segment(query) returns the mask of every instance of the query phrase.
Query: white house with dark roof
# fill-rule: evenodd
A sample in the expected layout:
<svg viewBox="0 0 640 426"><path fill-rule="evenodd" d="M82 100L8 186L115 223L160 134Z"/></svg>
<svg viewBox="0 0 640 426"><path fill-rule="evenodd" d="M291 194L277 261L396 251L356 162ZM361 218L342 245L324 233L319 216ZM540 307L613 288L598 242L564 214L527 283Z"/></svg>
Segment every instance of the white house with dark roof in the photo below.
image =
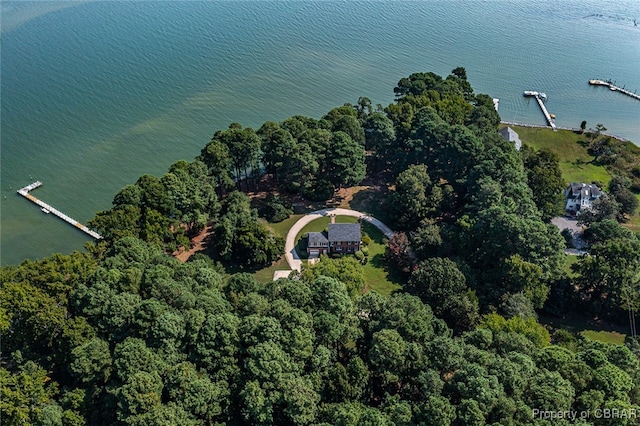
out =
<svg viewBox="0 0 640 426"><path fill-rule="evenodd" d="M506 140L510 142L514 143L516 149L519 151L521 150L522 144L518 134L514 130L509 127L505 127L505 128L499 130L499 134Z"/></svg>
<svg viewBox="0 0 640 426"><path fill-rule="evenodd" d="M328 232L309 232L307 238L307 252L311 257L323 254L342 253L354 253L360 249L362 233L361 230L361 223L335 223L335 217L331 215L331 222L328 227Z"/></svg>
<svg viewBox="0 0 640 426"><path fill-rule="evenodd" d="M593 202L601 197L602 193L601 189L596 184L589 184L572 182L565 190L564 194L566 199L566 204L565 209L567 214L574 215L579 215L581 211L587 210L591 209Z"/></svg>

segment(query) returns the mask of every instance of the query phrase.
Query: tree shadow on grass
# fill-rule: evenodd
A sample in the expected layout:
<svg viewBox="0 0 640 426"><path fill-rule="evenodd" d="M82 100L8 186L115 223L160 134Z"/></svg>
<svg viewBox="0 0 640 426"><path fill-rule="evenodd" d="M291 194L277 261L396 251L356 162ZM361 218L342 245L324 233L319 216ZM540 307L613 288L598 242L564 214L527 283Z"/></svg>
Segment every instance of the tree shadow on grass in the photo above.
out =
<svg viewBox="0 0 640 426"><path fill-rule="evenodd" d="M307 250L308 242L308 238L301 237L296 243L295 247L294 248L298 255L300 259L308 259L308 254Z"/></svg>
<svg viewBox="0 0 640 426"><path fill-rule="evenodd" d="M379 253L370 258L369 263L375 267L377 268L386 269L388 265L387 266L387 261L384 256L384 255Z"/></svg>
<svg viewBox="0 0 640 426"><path fill-rule="evenodd" d="M356 193L350 203L351 209L365 213L366 213L380 220L386 224L393 223L393 219L388 213L388 200L390 192L387 188L373 188L360 191Z"/></svg>
<svg viewBox="0 0 640 426"><path fill-rule="evenodd" d="M406 280L404 276L395 266L390 264L382 253L379 253L369 258L369 264L378 269L380 269L386 272L386 279L391 283L400 286L399 288L395 289L391 292L391 295L403 291L403 287L406 282Z"/></svg>

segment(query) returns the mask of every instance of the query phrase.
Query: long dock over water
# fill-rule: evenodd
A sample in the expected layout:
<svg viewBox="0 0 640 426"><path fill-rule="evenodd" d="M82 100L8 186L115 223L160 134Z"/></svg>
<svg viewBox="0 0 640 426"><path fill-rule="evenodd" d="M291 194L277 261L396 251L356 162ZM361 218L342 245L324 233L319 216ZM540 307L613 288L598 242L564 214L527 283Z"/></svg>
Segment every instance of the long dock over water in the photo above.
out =
<svg viewBox="0 0 640 426"><path fill-rule="evenodd" d="M44 202L29 194L29 192L41 186L43 182L37 181L17 191L19 194L40 206L42 211L47 214L51 213L96 239L102 239L101 235L85 226L74 219L68 216Z"/></svg>
<svg viewBox="0 0 640 426"><path fill-rule="evenodd" d="M546 94L540 92L534 91L524 91L523 96L530 96L535 98L541 109L550 127L555 131L557 131L557 127L554 119L551 115L547 110L543 102L546 98Z"/></svg>
<svg viewBox="0 0 640 426"><path fill-rule="evenodd" d="M619 92L636 99L640 101L640 95L634 92L629 91L624 88L621 88L617 86L609 80L605 80L593 79L588 81L590 85L599 85L609 87L610 90Z"/></svg>

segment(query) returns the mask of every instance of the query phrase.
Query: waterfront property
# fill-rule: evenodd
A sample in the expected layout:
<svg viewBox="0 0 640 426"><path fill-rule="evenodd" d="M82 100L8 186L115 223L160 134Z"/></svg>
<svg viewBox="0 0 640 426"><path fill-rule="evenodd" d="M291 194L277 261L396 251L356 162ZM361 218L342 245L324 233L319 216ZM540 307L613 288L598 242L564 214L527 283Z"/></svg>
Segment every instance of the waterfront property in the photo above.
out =
<svg viewBox="0 0 640 426"><path fill-rule="evenodd" d="M601 189L594 184L589 184L572 182L565 190L566 205L565 208L566 213L570 215L578 215L583 211L591 209L593 202L601 197L602 193Z"/></svg>

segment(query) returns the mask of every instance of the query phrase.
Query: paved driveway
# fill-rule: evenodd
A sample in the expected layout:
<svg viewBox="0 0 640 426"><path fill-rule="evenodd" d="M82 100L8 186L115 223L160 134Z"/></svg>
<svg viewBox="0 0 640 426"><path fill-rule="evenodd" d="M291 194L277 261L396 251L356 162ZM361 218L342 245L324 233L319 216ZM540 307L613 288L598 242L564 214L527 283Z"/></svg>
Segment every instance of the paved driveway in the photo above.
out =
<svg viewBox="0 0 640 426"><path fill-rule="evenodd" d="M361 218L370 223L377 228L388 238L392 238L393 231L383 223L377 219L358 211L340 208L318 210L308 214L298 220L290 229L287 235L285 243L285 256L289 265L292 270L300 271L302 266L302 262L295 249L296 241L296 237L299 233L306 225L314 220L333 214L340 216L348 216Z"/></svg>
<svg viewBox="0 0 640 426"><path fill-rule="evenodd" d="M564 251L568 254L582 254L587 245L582 238L582 234L585 228L586 227L578 225L578 220L575 218L564 216L560 216L558 217L552 218L551 223L558 227L560 231L567 229L571 230L573 237L573 244L577 251L570 249Z"/></svg>

